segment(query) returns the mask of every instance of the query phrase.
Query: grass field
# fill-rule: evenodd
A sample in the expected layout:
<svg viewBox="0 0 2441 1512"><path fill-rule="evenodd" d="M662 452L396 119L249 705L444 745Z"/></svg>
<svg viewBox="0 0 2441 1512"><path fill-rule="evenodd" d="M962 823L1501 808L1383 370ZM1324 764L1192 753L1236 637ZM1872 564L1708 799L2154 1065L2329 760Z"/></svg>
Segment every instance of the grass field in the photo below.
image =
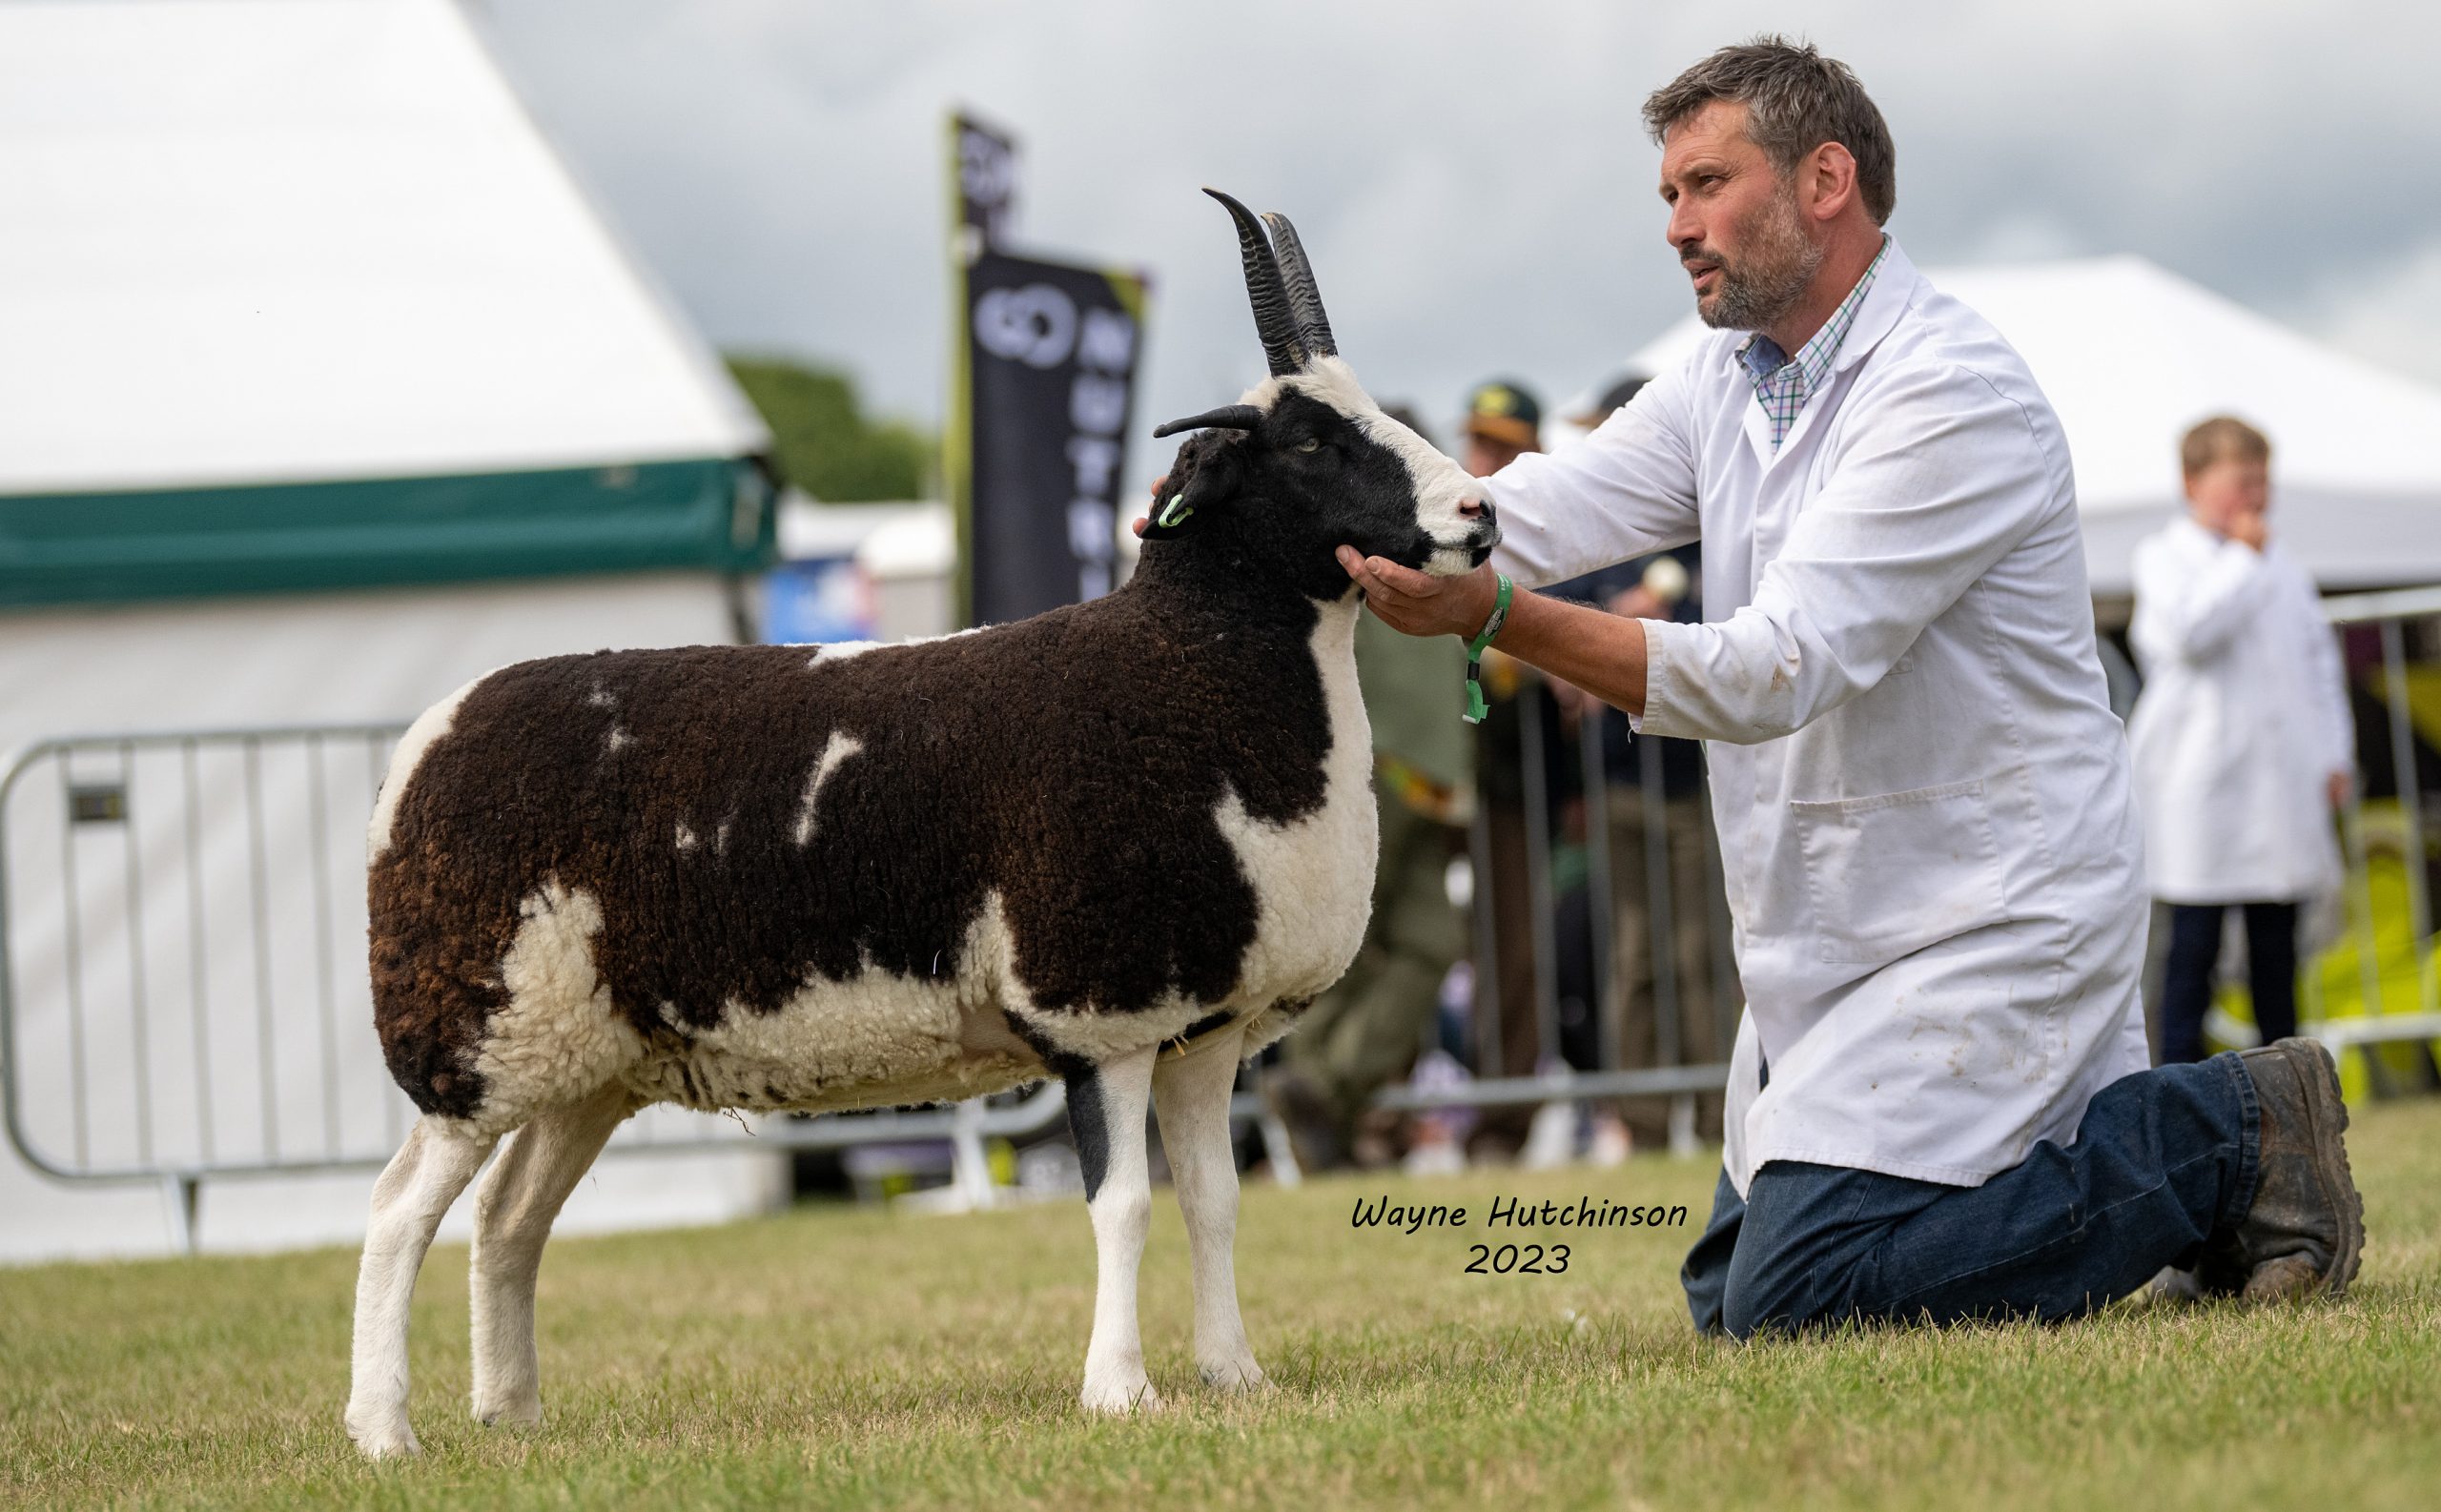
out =
<svg viewBox="0 0 2441 1512"><path fill-rule="evenodd" d="M24 1504L782 1507L835 1505L1262 1508L1556 1506L2037 1508L2432 1507L2441 1488L2441 1103L2362 1111L2350 1140L2372 1236L2358 1290L2344 1304L2268 1312L2119 1310L2074 1327L1877 1332L1743 1348L1695 1340L1688 1331L1672 1277L1708 1198L1710 1166L1651 1160L1616 1172L1248 1188L1238 1258L1250 1332L1280 1389L1255 1400L1220 1400L1193 1383L1184 1232L1161 1193L1141 1294L1151 1370L1170 1407L1130 1421L1087 1420L1074 1404L1091 1311L1093 1246L1080 1204L955 1218L820 1209L716 1230L556 1242L541 1281L545 1427L524 1436L481 1429L468 1419L464 1250L436 1249L417 1298L415 1418L426 1459L371 1467L342 1437L353 1253L0 1271L0 1496ZM1575 1234L1565 1277L1464 1275L1485 1203L1496 1195L1687 1204L1690 1228ZM1384 1193L1469 1205L1477 1225L1465 1233L1350 1231L1356 1198Z"/></svg>

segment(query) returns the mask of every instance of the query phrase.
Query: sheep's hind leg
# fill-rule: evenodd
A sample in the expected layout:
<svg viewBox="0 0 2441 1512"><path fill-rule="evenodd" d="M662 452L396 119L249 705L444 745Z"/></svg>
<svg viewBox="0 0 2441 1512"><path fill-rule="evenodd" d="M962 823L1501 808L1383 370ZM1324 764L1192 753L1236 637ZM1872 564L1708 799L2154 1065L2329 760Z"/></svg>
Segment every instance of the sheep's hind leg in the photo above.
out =
<svg viewBox="0 0 2441 1512"><path fill-rule="evenodd" d="M1153 1091L1162 1137L1188 1235L1194 1284L1196 1359L1203 1380L1230 1391L1251 1390L1267 1384L1244 1334L1234 1273L1233 1247L1239 1202L1239 1184L1229 1117L1242 1032L1234 1026L1198 1045L1187 1055L1160 1058L1154 1073Z"/></svg>
<svg viewBox="0 0 2441 1512"><path fill-rule="evenodd" d="M421 1453L407 1416L409 1380L407 1337L411 1297L418 1272L442 1216L481 1166L495 1140L461 1133L450 1121L429 1115L420 1120L374 1186L369 1226L359 1269L354 1334L351 1395L345 1415L346 1429L364 1454L374 1459Z"/></svg>
<svg viewBox="0 0 2441 1512"><path fill-rule="evenodd" d="M533 1425L542 1420L534 1318L535 1291L543 1251L560 1208L611 1134L637 1106L628 1092L613 1083L581 1102L543 1114L514 1134L477 1190L471 1273L473 1416L486 1425Z"/></svg>
<svg viewBox="0 0 2441 1512"><path fill-rule="evenodd" d="M1088 1410L1119 1413L1160 1405L1144 1368L1137 1304L1138 1267L1149 1223L1150 1193L1144 1125L1157 1049L1150 1047L1090 1066L1065 1071L1072 1126L1077 1143L1097 1255L1097 1303L1080 1400Z"/></svg>

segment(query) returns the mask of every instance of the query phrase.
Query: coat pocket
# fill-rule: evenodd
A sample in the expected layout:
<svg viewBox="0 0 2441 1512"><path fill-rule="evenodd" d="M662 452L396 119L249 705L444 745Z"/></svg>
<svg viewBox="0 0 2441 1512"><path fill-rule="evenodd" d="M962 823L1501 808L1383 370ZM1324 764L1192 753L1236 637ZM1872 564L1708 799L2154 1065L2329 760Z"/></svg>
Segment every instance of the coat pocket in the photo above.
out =
<svg viewBox="0 0 2441 1512"><path fill-rule="evenodd" d="M1793 803L1820 957L1830 962L1881 965L1925 946L2007 918L2002 871L1984 779L1848 800Z"/></svg>

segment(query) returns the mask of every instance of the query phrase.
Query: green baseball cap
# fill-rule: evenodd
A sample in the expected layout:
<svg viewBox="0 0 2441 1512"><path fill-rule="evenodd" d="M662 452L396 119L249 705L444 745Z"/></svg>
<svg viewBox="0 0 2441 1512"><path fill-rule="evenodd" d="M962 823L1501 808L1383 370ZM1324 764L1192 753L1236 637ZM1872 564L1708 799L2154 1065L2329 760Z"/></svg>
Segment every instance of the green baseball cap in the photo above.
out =
<svg viewBox="0 0 2441 1512"><path fill-rule="evenodd" d="M1524 449L1539 449L1542 413L1538 399L1521 384L1497 378L1479 385L1468 395L1465 426L1466 432Z"/></svg>

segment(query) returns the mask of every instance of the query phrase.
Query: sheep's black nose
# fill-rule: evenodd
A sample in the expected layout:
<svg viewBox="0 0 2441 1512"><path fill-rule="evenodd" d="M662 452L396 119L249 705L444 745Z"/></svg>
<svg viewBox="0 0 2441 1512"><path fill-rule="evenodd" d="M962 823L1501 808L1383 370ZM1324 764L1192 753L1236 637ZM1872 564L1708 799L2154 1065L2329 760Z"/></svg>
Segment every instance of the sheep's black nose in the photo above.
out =
<svg viewBox="0 0 2441 1512"><path fill-rule="evenodd" d="M1460 517L1470 521L1485 520L1490 517L1491 511L1488 502L1483 500L1464 500L1457 505Z"/></svg>

